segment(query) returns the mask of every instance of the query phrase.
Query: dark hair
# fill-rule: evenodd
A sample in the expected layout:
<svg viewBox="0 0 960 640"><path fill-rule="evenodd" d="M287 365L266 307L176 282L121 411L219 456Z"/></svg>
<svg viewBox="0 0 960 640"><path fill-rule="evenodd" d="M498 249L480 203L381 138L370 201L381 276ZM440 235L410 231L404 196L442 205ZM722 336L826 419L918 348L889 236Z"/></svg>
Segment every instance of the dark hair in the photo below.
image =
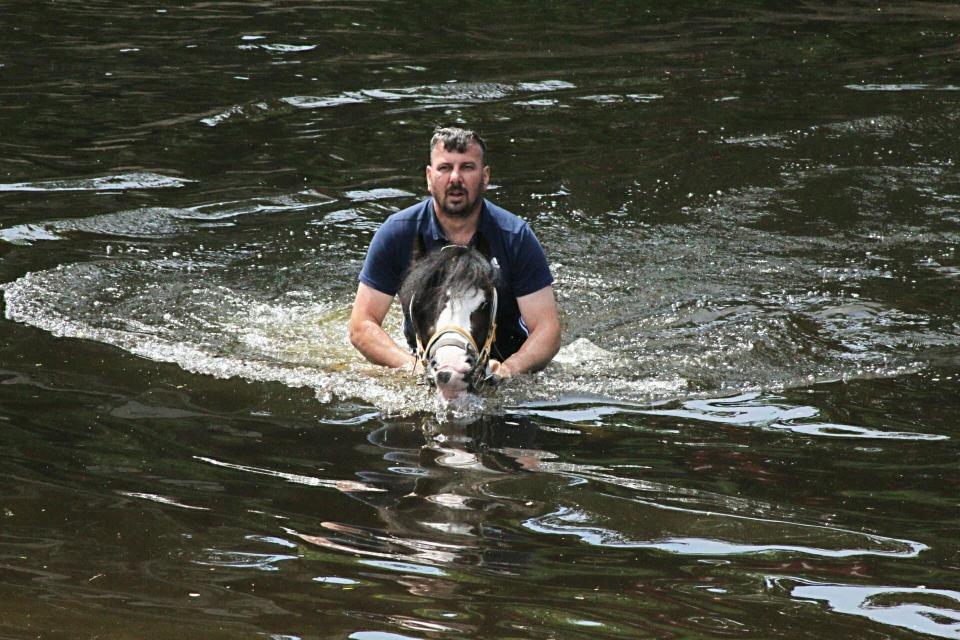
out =
<svg viewBox="0 0 960 640"><path fill-rule="evenodd" d="M428 159L432 157L433 150L441 143L446 151L455 151L459 153L465 153L470 144L476 144L480 147L482 159L486 152L486 145L480 135L474 131L457 127L437 127L434 131L430 144Z"/></svg>
<svg viewBox="0 0 960 640"><path fill-rule="evenodd" d="M437 328L437 319L447 300L449 291L456 296L473 287L479 289L489 301L494 294L499 278L499 272L481 251L486 242L481 235L482 245L478 242L478 248L455 245L447 245L441 249L432 251L413 261L408 268L398 293L399 299L404 316L410 323L404 322L404 334L412 350L417 346L416 335L420 335L421 344L425 346ZM486 317L484 326L469 327L475 340L482 342L490 328L490 318ZM411 309L411 302L416 300L415 308Z"/></svg>

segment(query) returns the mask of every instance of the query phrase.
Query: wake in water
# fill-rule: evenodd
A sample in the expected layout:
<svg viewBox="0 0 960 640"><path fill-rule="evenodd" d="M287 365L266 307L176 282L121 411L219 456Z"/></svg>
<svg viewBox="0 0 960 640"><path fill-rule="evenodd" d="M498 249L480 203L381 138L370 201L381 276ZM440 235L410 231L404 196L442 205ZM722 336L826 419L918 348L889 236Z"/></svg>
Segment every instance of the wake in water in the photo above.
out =
<svg viewBox="0 0 960 640"><path fill-rule="evenodd" d="M265 267L281 253L290 254L291 245L261 243L255 248L200 246L143 258L152 251L130 244L110 248L111 256L99 261L61 265L57 269L29 274L4 286L7 318L39 327L59 336L88 339L110 344L149 359L175 363L189 371L224 378L239 377L314 389L319 400L359 398L388 414L438 410L430 390L416 384L409 372L391 371L369 365L356 354L345 335L350 297L321 289L323 284L340 277L349 288L352 275L349 267L332 274L323 262L310 261ZM826 306L818 296L815 301L826 309L805 310L811 299L787 301L764 310L756 300L721 308L697 302L660 309L636 289L617 290L623 284L616 276L598 277L558 264L559 287L569 315L582 299L591 303L575 315L573 333L583 333L583 323L599 329L569 342L546 372L506 383L485 410L504 406L551 404L573 398L601 405L618 406L765 388L856 375L892 375L909 367L889 365L890 358L878 347L891 343L885 334L871 334L867 321L882 318L888 328L898 315L873 305ZM113 233L117 242L144 212L38 225L64 234L94 228L98 234ZM193 221L161 212L149 224L138 225L139 234L189 233ZM401 341L398 312L388 319L388 329ZM865 354L839 347L854 339ZM604 288L607 302L599 305L593 296Z"/></svg>
<svg viewBox="0 0 960 640"><path fill-rule="evenodd" d="M956 332L938 295L911 307L902 306L901 282L924 276L931 291L947 290L956 273L955 230L936 216L950 200L943 192L944 173L934 164L878 169L855 165L842 169L855 176L873 223L847 233L840 221L807 215L803 224L822 224L824 233L795 232L794 208L814 205L838 168L785 162L778 188L755 183L687 196L675 220L651 226L628 216L613 225L569 207L569 188L530 197L544 212L537 227L552 259L568 343L546 372L506 383L484 410L583 403L614 408L763 392L833 380L899 375L923 368L927 352L955 344ZM431 394L406 372L387 371L363 362L346 340L346 322L358 272L369 237L388 213L409 203L410 192L385 186L326 194L315 190L176 208L157 206L0 228L0 239L40 251L50 242L77 243L85 253L99 252L104 258L28 274L4 286L6 318L40 327L59 336L96 340L153 360L172 362L191 372L313 388L319 399L358 398L389 414L436 410ZM888 140L915 125L880 118L812 127L807 131L718 138L717 146L751 151L774 146L807 157L822 145L841 145L873 135ZM5 189L40 190L178 187L188 181L151 174L124 175L4 185ZM915 257L916 221L901 221L885 204L891 192L906 184L925 190L928 247L938 254ZM668 188L658 180L653 188L635 182L620 210L640 209ZM432 102L464 98L463 87L423 88L399 96L413 101L428 93ZM505 92L572 90L571 84L508 87ZM856 428L805 425L808 430L856 436ZM387 327L400 342L399 314L393 314ZM579 237L570 238L570 219L583 223ZM710 409L694 410L709 419ZM363 99L389 99L364 93Z"/></svg>

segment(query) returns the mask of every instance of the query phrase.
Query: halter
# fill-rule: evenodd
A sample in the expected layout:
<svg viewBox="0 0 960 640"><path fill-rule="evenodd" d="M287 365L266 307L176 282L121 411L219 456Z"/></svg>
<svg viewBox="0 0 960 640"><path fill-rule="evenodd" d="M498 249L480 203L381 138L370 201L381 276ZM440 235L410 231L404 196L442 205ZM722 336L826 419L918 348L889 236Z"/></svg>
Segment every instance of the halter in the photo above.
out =
<svg viewBox="0 0 960 640"><path fill-rule="evenodd" d="M425 371L435 349L444 346L458 346L462 348L468 353L476 354L475 364L467 374L466 378L471 381L471 385L475 386L477 381L473 380L476 376L477 370L486 365L489 359L491 349L496 337L496 318L498 307L498 295L496 287L493 287L493 295L490 325L485 342L482 349L478 348L478 344L469 331L457 325L449 324L438 327L428 341L425 347L414 328L417 346L417 360ZM446 341L444 337L452 334L464 339L466 343L461 345L459 340ZM412 323L415 294L411 298L408 308L408 313Z"/></svg>

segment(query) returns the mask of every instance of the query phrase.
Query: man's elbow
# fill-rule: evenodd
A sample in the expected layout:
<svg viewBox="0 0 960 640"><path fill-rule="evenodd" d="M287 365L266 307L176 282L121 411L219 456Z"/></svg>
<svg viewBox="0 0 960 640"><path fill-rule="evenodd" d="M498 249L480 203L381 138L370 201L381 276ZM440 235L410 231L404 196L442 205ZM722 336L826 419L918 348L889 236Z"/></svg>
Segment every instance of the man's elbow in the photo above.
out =
<svg viewBox="0 0 960 640"><path fill-rule="evenodd" d="M550 362L556 356L560 349L561 345L561 330L559 321L557 321L551 324L550 339L548 343L548 357L544 366Z"/></svg>
<svg viewBox="0 0 960 640"><path fill-rule="evenodd" d="M535 372L543 370L553 359L557 354L561 346L561 329L558 321L546 323L541 329L542 333L542 337L539 341L540 349L540 353L536 363L531 367L530 371Z"/></svg>
<svg viewBox="0 0 960 640"><path fill-rule="evenodd" d="M560 349L561 345L561 330L558 322L557 324L554 333L553 333L551 346L550 359L551 360L557 355Z"/></svg>
<svg viewBox="0 0 960 640"><path fill-rule="evenodd" d="M348 327L348 336L350 341L354 348L359 350L360 346L360 332L353 322L351 322Z"/></svg>
<svg viewBox="0 0 960 640"><path fill-rule="evenodd" d="M369 331L364 321L360 320L351 320L348 326L348 333L349 339L354 348L360 352L365 357L367 357L367 351L365 348Z"/></svg>

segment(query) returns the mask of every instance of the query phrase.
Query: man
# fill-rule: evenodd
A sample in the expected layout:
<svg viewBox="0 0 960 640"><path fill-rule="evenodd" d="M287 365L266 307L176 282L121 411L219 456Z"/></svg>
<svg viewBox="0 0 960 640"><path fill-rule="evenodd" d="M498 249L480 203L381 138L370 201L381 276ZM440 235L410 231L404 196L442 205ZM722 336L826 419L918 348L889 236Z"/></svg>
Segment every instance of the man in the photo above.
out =
<svg viewBox="0 0 960 640"><path fill-rule="evenodd" d="M436 129L430 143L430 162L426 169L426 184L431 197L418 204L391 215L375 234L359 277L360 281L349 324L351 343L371 362L383 366L416 368L417 358L407 350L400 347L383 331L382 324L411 259L416 236L420 235L428 252L448 244L470 245L483 237L500 269L498 332L490 364L491 372L503 378L516 374L537 371L546 366L556 354L560 345L560 327L551 274L542 248L526 222L482 197L490 181L490 167L484 163L485 143L474 131L451 127Z"/></svg>

